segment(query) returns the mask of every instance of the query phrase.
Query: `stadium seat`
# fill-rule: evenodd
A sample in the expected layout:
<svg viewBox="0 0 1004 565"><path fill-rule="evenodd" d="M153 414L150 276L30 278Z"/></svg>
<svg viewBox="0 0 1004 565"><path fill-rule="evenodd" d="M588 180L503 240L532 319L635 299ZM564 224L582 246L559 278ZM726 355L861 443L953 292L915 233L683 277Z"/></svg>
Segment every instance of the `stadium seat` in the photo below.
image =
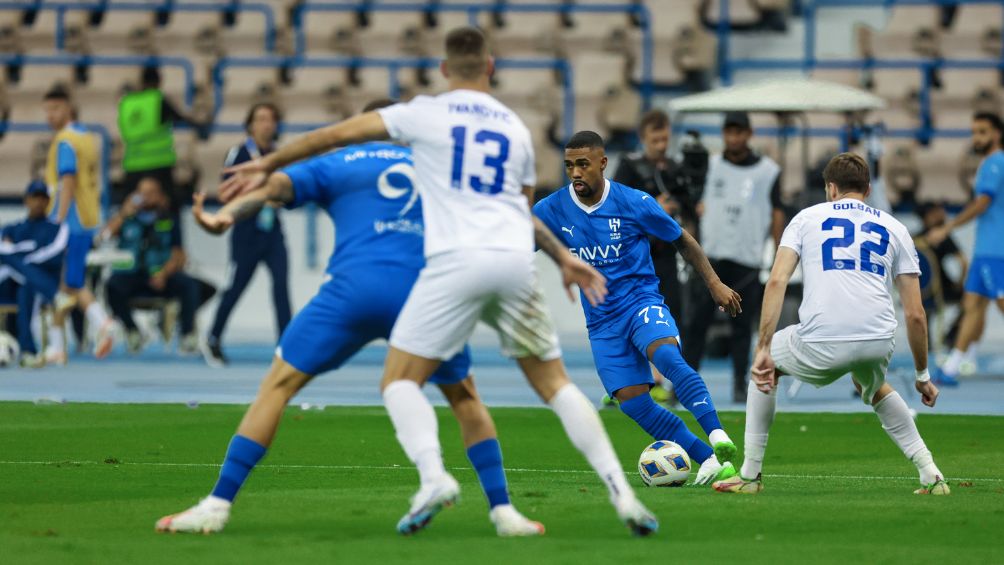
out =
<svg viewBox="0 0 1004 565"><path fill-rule="evenodd" d="M728 1L728 12L730 24L740 26L754 24L760 20L760 13L759 2L752 0L711 0L701 5L705 7L704 16L711 22L717 24L721 8L720 4L724 1Z"/></svg>
<svg viewBox="0 0 1004 565"><path fill-rule="evenodd" d="M91 30L91 43L92 52L96 54L120 55L134 52L131 36L141 29L148 30L152 41L154 33L153 28L153 12L147 12L110 10L106 14L101 26L95 30Z"/></svg>
<svg viewBox="0 0 1004 565"><path fill-rule="evenodd" d="M243 141L247 135L243 133L217 133L206 142L196 142L194 154L195 167L199 172L199 186L200 190L212 196L216 195L223 164L231 147ZM176 140L186 139L184 134L176 134ZM176 141L177 146L183 144Z"/></svg>
<svg viewBox="0 0 1004 565"><path fill-rule="evenodd" d="M242 11L238 14L236 21L232 27L223 27L221 31L222 38L228 54L245 56L265 53L264 37L267 32L265 16L259 12ZM280 14L276 14L276 18L279 19Z"/></svg>
<svg viewBox="0 0 1004 565"><path fill-rule="evenodd" d="M963 186L961 179L963 157L970 151L971 143L968 139L937 138L927 147L917 147L915 151L921 182L918 194L918 200L941 200L961 205L969 200L969 189Z"/></svg>
<svg viewBox="0 0 1004 565"><path fill-rule="evenodd" d="M937 8L933 6L907 6L893 6L890 11L890 16L884 28L880 29L872 28L870 43L872 54L886 58L916 58L924 56L915 49L918 34L921 30L940 38L939 28L937 24L938 16Z"/></svg>
<svg viewBox="0 0 1004 565"><path fill-rule="evenodd" d="M943 44L945 57L962 58L974 58L999 57L1000 53L999 44L995 51L988 52L983 45L985 34L990 31L996 30L999 35L1001 29L1004 9L1000 5L986 4L964 5L959 6L953 25L946 31Z"/></svg>
<svg viewBox="0 0 1004 565"><path fill-rule="evenodd" d="M421 14L417 12L376 12L371 13L369 26L357 30L357 36L362 53L369 57L393 57L403 55L400 40L401 32L409 27L419 29L422 22Z"/></svg>
<svg viewBox="0 0 1004 565"><path fill-rule="evenodd" d="M991 93L1000 93L999 72L992 69L944 69L941 73L943 87L939 90L932 90L931 94L933 111L935 123L939 128L969 128L973 111L974 96L979 90L984 89ZM1000 112L1002 108L998 107L995 112Z"/></svg>
<svg viewBox="0 0 1004 565"><path fill-rule="evenodd" d="M306 35L306 47L308 55L328 55L332 54L331 43L331 37L334 30L347 29L354 30L356 26L356 16L351 12L308 11L304 13L302 32Z"/></svg>
<svg viewBox="0 0 1004 565"><path fill-rule="evenodd" d="M24 188L33 177L33 170L40 176L43 168L38 165L39 146L48 147L51 136L47 134L7 132L0 141L0 153L3 157L0 161L0 177L4 181L1 187L0 197L19 198L23 195Z"/></svg>

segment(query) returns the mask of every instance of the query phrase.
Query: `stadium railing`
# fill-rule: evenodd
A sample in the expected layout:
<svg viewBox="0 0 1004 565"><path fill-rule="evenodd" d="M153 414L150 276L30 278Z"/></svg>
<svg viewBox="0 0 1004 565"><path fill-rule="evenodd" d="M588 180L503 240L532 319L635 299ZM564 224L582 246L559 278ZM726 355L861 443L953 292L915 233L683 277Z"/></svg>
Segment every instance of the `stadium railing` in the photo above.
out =
<svg viewBox="0 0 1004 565"><path fill-rule="evenodd" d="M215 12L223 14L229 13L252 12L261 13L265 20L265 28L263 34L263 45L266 52L273 52L276 33L276 21L274 11L270 5L263 3L250 3L234 0L228 0L210 4L177 2L173 0L163 0L159 3L121 2L98 1L94 2L51 2L47 1L25 2L14 2L8 1L0 2L0 10L31 10L56 12L55 44L56 50L63 50L65 43L66 28L65 17L67 12L74 11L100 12L105 11L121 11L163 13L169 13L177 11L190 12Z"/></svg>
<svg viewBox="0 0 1004 565"><path fill-rule="evenodd" d="M192 106L196 89L194 65L189 59L181 57L173 57L134 55L111 56L103 55L58 54L52 55L30 55L3 53L0 57L0 64L8 64L31 66L70 66L83 65L100 67L105 66L127 66L138 67L148 65L175 67L181 68L185 77L184 96L186 106Z"/></svg>
<svg viewBox="0 0 1004 565"><path fill-rule="evenodd" d="M525 4L493 0L481 3L442 3L435 1L404 3L391 3L367 0L348 0L341 2L306 2L296 7L293 13L293 25L295 34L296 54L302 56L306 51L306 32L302 23L307 14L318 11L349 12L377 12L381 11L426 13L453 12L467 13L471 24L476 25L478 15L485 12L497 13L502 12L569 14L582 13L605 14L624 14L631 17L641 32L641 77L639 89L644 108L649 109L654 88L652 76L653 60L653 37L649 8L643 4L597 4L547 3Z"/></svg>
<svg viewBox="0 0 1004 565"><path fill-rule="evenodd" d="M921 86L919 90L920 127L911 129L895 129L885 131L888 136L915 139L923 144L935 137L963 137L968 135L968 130L935 128L933 124L931 102L931 77L934 71L945 69L997 69L1004 73L1004 44L1000 57L981 59L935 58L900 59L865 58L849 59L819 59L816 54L818 8L882 7L887 9L897 6L905 6L979 4L1000 4L1001 0L808 0L801 3L801 14L804 20L804 52L800 58L736 59L728 57L728 46L731 33L729 17L729 0L721 0L717 28L719 77L723 85L731 85L735 71L800 70L807 73L817 69L867 70L878 69L916 69L921 77ZM810 130L809 135L821 135L822 130Z"/></svg>

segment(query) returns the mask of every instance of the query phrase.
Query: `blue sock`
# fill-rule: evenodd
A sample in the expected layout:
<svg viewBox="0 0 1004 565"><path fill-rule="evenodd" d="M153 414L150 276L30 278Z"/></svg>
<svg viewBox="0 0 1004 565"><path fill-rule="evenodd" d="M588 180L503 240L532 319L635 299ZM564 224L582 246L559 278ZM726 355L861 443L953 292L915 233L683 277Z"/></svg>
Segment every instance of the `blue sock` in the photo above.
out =
<svg viewBox="0 0 1004 565"><path fill-rule="evenodd" d="M250 439L240 435L235 435L230 442L223 465L221 469L219 478L213 490L212 495L232 502L251 471L261 458L266 454L267 448Z"/></svg>
<svg viewBox="0 0 1004 565"><path fill-rule="evenodd" d="M505 474L502 459L502 454L499 442L494 438L481 441L467 448L467 455L477 473L480 483L489 503L490 508L510 503Z"/></svg>
<svg viewBox="0 0 1004 565"><path fill-rule="evenodd" d="M669 440L683 447L693 461L700 464L712 456L713 452L709 446L694 435L680 418L665 408L655 403L649 394L643 394L620 403L620 409L637 423L650 435L657 440Z"/></svg>
<svg viewBox="0 0 1004 565"><path fill-rule="evenodd" d="M665 344L657 348L652 357L653 364L673 385L676 394L682 405L692 413L706 434L710 434L714 430L722 428L715 406L705 383L700 375L686 363L678 345Z"/></svg>

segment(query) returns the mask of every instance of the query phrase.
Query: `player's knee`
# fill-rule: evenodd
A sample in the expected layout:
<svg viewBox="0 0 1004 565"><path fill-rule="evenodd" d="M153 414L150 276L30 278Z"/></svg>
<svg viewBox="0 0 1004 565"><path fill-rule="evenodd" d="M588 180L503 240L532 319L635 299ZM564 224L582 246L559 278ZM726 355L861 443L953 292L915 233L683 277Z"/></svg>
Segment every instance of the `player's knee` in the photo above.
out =
<svg viewBox="0 0 1004 565"><path fill-rule="evenodd" d="M620 402L625 402L642 395L649 395L650 389L649 385L645 384L641 385L634 385L622 388L614 392L615 398Z"/></svg>
<svg viewBox="0 0 1004 565"><path fill-rule="evenodd" d="M653 342L647 347L646 354L648 358L651 362L655 363L655 357L657 352L664 347L672 348L679 352L680 348L678 341L674 338L663 338L665 339L660 339Z"/></svg>
<svg viewBox="0 0 1004 565"><path fill-rule="evenodd" d="M874 406L895 390L887 383L883 383L883 385L876 391L871 400L871 405ZM861 391L861 387L858 385L859 392Z"/></svg>
<svg viewBox="0 0 1004 565"><path fill-rule="evenodd" d="M262 384L261 391L263 394L278 395L286 398L287 400L292 397L310 381L310 376L298 370L288 363L279 358L275 358L268 374Z"/></svg>

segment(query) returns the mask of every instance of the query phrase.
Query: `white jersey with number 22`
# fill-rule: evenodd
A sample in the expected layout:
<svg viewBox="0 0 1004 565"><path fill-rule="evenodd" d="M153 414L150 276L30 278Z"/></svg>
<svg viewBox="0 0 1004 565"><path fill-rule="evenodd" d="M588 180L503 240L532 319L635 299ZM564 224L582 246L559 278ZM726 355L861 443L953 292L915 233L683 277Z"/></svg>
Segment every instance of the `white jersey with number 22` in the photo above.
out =
<svg viewBox="0 0 1004 565"><path fill-rule="evenodd" d="M419 192L422 198L425 229L425 257L458 249L495 249L534 252L533 230L529 204L522 191L523 187L535 185L535 166L532 142L528 129L514 112L487 93L470 90L456 90L434 97L420 96L410 101L378 110L391 137L410 144L412 148Z"/></svg>
<svg viewBox="0 0 1004 565"><path fill-rule="evenodd" d="M798 334L804 342L869 340L893 337L897 324L892 295L893 280L899 275L920 273L919 262L913 241L905 226L886 212L874 209L855 199L846 198L838 201L819 204L806 209L795 216L784 232L780 244L797 252L801 259L804 283L804 296L799 310L800 322Z"/></svg>

